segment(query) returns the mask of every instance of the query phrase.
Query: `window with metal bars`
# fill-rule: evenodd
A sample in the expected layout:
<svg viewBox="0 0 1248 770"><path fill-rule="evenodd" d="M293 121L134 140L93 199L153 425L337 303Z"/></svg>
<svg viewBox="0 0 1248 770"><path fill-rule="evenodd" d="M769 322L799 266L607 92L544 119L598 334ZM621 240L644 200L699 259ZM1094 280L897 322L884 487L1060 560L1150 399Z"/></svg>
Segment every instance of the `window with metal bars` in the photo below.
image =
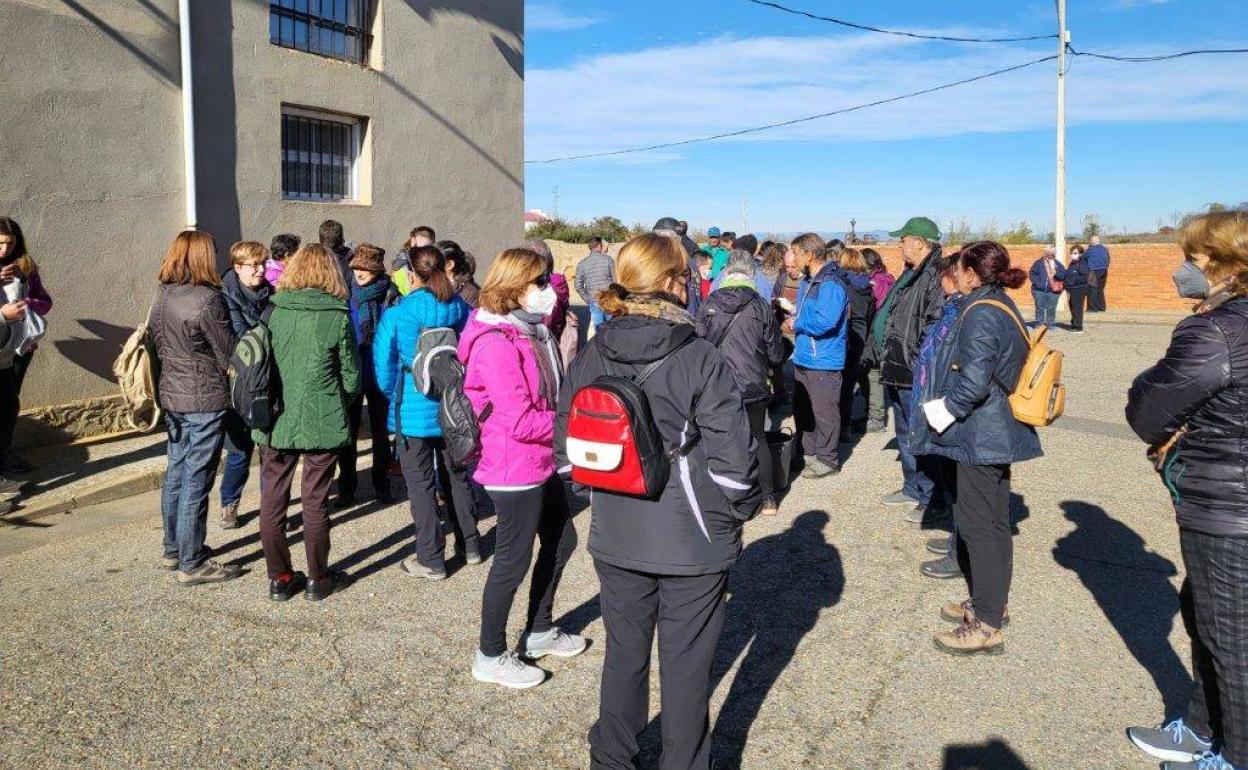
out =
<svg viewBox="0 0 1248 770"><path fill-rule="evenodd" d="M342 116L285 110L282 115L281 144L282 189L284 198L294 200L338 201L358 199L356 180L356 163L358 157L362 120Z"/></svg>
<svg viewBox="0 0 1248 770"><path fill-rule="evenodd" d="M271 44L362 64L366 62L371 38L367 31L371 0L270 0L270 40Z"/></svg>

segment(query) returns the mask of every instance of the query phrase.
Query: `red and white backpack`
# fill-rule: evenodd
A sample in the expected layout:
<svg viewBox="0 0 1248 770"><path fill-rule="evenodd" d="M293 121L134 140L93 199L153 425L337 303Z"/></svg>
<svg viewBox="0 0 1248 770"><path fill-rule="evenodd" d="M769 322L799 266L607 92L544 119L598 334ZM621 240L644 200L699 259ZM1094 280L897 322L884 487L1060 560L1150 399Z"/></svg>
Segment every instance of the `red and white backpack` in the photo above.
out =
<svg viewBox="0 0 1248 770"><path fill-rule="evenodd" d="M681 446L669 451L665 449L642 386L676 351L651 363L634 376L618 375L604 356L603 361L608 372L576 391L571 406L567 425L566 451L572 466L572 480L596 490L652 499L659 497L667 484L672 464L688 453L697 441L697 432Z"/></svg>

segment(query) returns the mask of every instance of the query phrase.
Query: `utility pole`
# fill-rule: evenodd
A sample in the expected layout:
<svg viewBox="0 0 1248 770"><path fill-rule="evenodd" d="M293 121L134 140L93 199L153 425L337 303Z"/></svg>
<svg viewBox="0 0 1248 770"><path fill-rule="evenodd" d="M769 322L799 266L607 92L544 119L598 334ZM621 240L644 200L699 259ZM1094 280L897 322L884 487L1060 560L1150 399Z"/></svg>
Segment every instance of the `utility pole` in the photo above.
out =
<svg viewBox="0 0 1248 770"><path fill-rule="evenodd" d="M551 217L557 219L559 216L559 189L556 185L552 190L552 208Z"/></svg>
<svg viewBox="0 0 1248 770"><path fill-rule="evenodd" d="M1056 144L1056 209L1054 237L1056 253L1059 259L1065 260L1067 251L1066 246L1067 226L1066 215L1066 104L1067 46L1069 42L1069 34L1067 30L1066 0L1056 0L1057 4L1059 36L1058 49Z"/></svg>
<svg viewBox="0 0 1248 770"><path fill-rule="evenodd" d="M749 233L748 224L748 198L743 198L742 205L742 226L741 235L743 236Z"/></svg>

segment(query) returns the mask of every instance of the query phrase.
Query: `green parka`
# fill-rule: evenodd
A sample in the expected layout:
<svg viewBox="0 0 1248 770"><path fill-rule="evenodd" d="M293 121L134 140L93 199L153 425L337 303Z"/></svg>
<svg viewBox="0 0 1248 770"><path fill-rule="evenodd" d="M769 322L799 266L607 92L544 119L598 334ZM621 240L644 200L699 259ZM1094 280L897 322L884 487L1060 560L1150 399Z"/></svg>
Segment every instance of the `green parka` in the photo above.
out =
<svg viewBox="0 0 1248 770"><path fill-rule="evenodd" d="M346 303L317 288L278 292L271 301L275 309L269 320L276 368L281 388L281 411L270 431L252 431L257 444L285 450L334 450L349 442L347 407L361 389L359 354Z"/></svg>

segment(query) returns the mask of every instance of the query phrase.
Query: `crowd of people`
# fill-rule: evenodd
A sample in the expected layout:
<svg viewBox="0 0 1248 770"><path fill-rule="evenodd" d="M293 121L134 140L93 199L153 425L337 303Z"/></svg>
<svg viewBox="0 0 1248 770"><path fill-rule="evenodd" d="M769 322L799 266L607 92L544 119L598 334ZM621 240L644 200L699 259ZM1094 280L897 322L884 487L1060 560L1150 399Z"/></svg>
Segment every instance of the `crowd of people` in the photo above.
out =
<svg viewBox="0 0 1248 770"><path fill-rule="evenodd" d="M1037 325L1052 326L1058 294L1070 295L1073 331L1081 330L1083 310L1102 311L1109 256L1102 244L1072 248L1066 265L1047 252L1024 273L1000 243L979 240L946 255L936 223L916 216L896 231L904 269L891 275L878 252L807 233L784 243L710 229L707 244L694 243L685 222L665 217L612 255L609 244L595 237L569 284L543 241L531 241L497 254L478 286L475 257L423 225L411 231L387 267L385 250L366 241L348 245L340 223L326 220L311 244L292 234L232 244L223 274L210 233L181 231L164 257L148 322L160 366L158 396L168 434L168 462L162 494L163 564L186 587L236 579L239 566L215 561L206 543L211 491L224 448L219 524L236 529L254 453L259 452L260 532L271 600L325 600L352 580L331 566L331 510L354 507L362 499L357 447L366 415L371 440L371 497L383 505L395 502L390 478L402 475L413 525L413 546L400 571L433 582L448 578L448 558L476 566L491 557L481 603L479 643L469 669L476 680L518 689L540 685L548 675L534 663L545 656L575 657L589 642L555 625L554 602L563 571L579 542L573 517L584 450L570 434L577 394L607 378L627 378L648 401L647 413L670 471L654 494L594 493L587 547L599 579L606 646L599 717L591 733L591 767L630 767L647 721L651 648L656 635L662 666L664 767L709 767L708 697L714 651L723 626L728 573L741 551L743 525L757 515L776 516L795 475L823 484L840 474L845 440L894 427L901 485L881 498L912 524L949 522L950 535L926 543L937 558L920 565L925 576L966 579L967 593L937 610L950 627L933 637L937 650L956 655L1004 653L1013 560L1010 509L1012 467L1042 454L1037 430L1016 418L1010 400L1033 341L1008 291L1032 282ZM1192 640L1196 687L1188 713L1157 728L1131 728L1129 739L1173 768L1248 769L1248 485L1244 484L1242 338L1248 319L1248 219L1240 213L1194 219L1180 234L1187 261L1174 278L1181 294L1204 302L1178 329L1165 359L1136 379L1127 418L1151 449L1177 511L1188 575L1182 593L1183 618ZM0 345L0 470L6 477L30 470L10 449L20 389L42 318L52 307L16 221L0 218L0 282L6 290ZM429 335L451 348L479 432L477 451L466 461L451 450L439 399L420 379ZM260 331L271 350L275 386L271 421L256 427L231 407L230 358ZM508 619L516 591L531 577L524 627L509 644ZM489 508L497 517L493 555L482 551L479 522ZM306 567L296 571L286 534L301 525ZM300 524L289 515L293 478L302 465ZM589 310L585 335L570 305L572 288Z"/></svg>

